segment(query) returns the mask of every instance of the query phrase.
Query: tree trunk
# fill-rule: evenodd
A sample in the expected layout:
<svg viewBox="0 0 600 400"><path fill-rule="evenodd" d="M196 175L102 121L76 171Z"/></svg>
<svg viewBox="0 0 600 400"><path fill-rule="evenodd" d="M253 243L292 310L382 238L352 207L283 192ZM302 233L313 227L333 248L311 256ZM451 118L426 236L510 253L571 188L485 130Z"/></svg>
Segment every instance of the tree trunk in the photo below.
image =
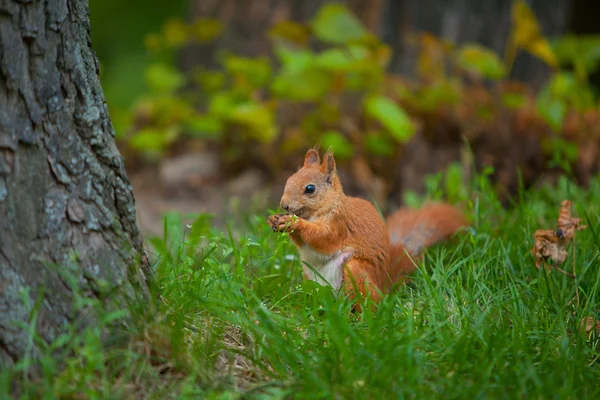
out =
<svg viewBox="0 0 600 400"><path fill-rule="evenodd" d="M114 140L114 134L98 77L98 62L91 48L87 0L0 0L0 367L22 359L27 350L33 358L39 352L35 344L28 350L28 336L22 325L29 325L32 314L36 314L38 335L48 343L60 334L62 328L77 316L73 307L73 278L80 292L87 296L102 298L108 292L130 293L134 287L146 288L145 280L150 272L135 218L135 207L132 190Z"/></svg>

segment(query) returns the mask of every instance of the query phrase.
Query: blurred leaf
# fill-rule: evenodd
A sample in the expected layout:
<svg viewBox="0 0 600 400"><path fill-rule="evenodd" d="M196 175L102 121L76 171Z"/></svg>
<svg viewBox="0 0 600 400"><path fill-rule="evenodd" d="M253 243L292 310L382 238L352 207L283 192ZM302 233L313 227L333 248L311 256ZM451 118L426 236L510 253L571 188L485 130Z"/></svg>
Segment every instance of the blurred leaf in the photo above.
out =
<svg viewBox="0 0 600 400"><path fill-rule="evenodd" d="M176 18L170 18L163 26L163 35L166 45L173 48L178 47L182 45L188 40L189 34L187 25L180 19Z"/></svg>
<svg viewBox="0 0 600 400"><path fill-rule="evenodd" d="M562 97L566 97L573 93L577 88L577 83L573 75L568 73L558 73L553 75L548 84L550 91L553 96Z"/></svg>
<svg viewBox="0 0 600 400"><path fill-rule="evenodd" d="M536 108L541 117L545 120L552 129L557 132L561 130L567 110L564 100L553 96L547 86L542 89L538 95L536 103Z"/></svg>
<svg viewBox="0 0 600 400"><path fill-rule="evenodd" d="M593 91L593 87L589 85L578 85L578 90L575 91L569 100L574 108L579 111L584 111L592 109L597 106L596 98Z"/></svg>
<svg viewBox="0 0 600 400"><path fill-rule="evenodd" d="M385 44L381 43L373 50L373 57L376 62L378 66L384 69L388 66L393 54L392 48Z"/></svg>
<svg viewBox="0 0 600 400"><path fill-rule="evenodd" d="M194 136L215 138L219 136L222 132L224 128L222 120L217 116L209 114L204 114L202 115L195 115L187 120L187 126L192 132Z"/></svg>
<svg viewBox="0 0 600 400"><path fill-rule="evenodd" d="M414 97L413 88L405 81L401 79L397 78L392 78L386 77L385 85L390 94L397 98L402 100L407 99Z"/></svg>
<svg viewBox="0 0 600 400"><path fill-rule="evenodd" d="M312 23L312 27L315 34L321 41L337 44L342 44L360 40L368 37L368 33L361 23L352 13L348 8L341 4L336 3L332 4L326 4L320 9Z"/></svg>
<svg viewBox="0 0 600 400"><path fill-rule="evenodd" d="M408 100L412 100L425 110L431 111L436 109L441 106L447 106L457 104L461 99L461 88L459 82L444 80L440 80L434 82L431 84L422 88L416 95L409 92L407 96Z"/></svg>
<svg viewBox="0 0 600 400"><path fill-rule="evenodd" d="M225 91L222 91L211 96L209 104L209 112L219 116L226 117L235 106L237 102L233 95L229 92Z"/></svg>
<svg viewBox="0 0 600 400"><path fill-rule="evenodd" d="M544 119L550 126L554 131L558 131L561 129L566 113L566 106L564 102L558 99L551 99L547 101L538 101L537 108L540 114Z"/></svg>
<svg viewBox="0 0 600 400"><path fill-rule="evenodd" d="M580 44L577 36L573 35L564 35L566 36L559 37L552 41L552 47L559 61L563 64L569 64L574 62L580 55Z"/></svg>
<svg viewBox="0 0 600 400"><path fill-rule="evenodd" d="M527 96L521 93L515 92L505 92L501 94L501 99L504 106L511 109L517 109L522 107L527 104Z"/></svg>
<svg viewBox="0 0 600 400"><path fill-rule="evenodd" d="M597 64L600 59L600 35L581 35L581 36L570 34L558 38L552 42L552 47L558 58L562 61L572 61L581 56L588 62Z"/></svg>
<svg viewBox="0 0 600 400"><path fill-rule="evenodd" d="M284 70L291 73L299 73L311 67L315 57L314 52L307 50L296 50L284 45L277 45L275 48L275 53L281 63Z"/></svg>
<svg viewBox="0 0 600 400"><path fill-rule="evenodd" d="M552 67L556 67L558 63L556 56L546 38L542 35L540 27L534 12L530 8L523 0L517 0L513 2L512 13L512 20L513 24L512 33L516 45L524 49L545 62Z"/></svg>
<svg viewBox="0 0 600 400"><path fill-rule="evenodd" d="M153 91L161 93L167 93L175 91L185 83L185 78L182 73L173 67L162 63L156 63L149 66L148 67L145 72L145 80L148 87Z"/></svg>
<svg viewBox="0 0 600 400"><path fill-rule="evenodd" d="M323 71L314 68L310 68L297 72L292 72L284 69L280 74L275 77L271 85L271 89L275 95L281 98L296 101L314 101L323 97L328 91L331 85L331 77Z"/></svg>
<svg viewBox="0 0 600 400"><path fill-rule="evenodd" d="M343 136L340 132L334 131L329 131L324 134L322 140L322 144L325 149L331 147L334 149L336 158L347 159L351 157L354 153L354 146L349 142L347 138Z"/></svg>
<svg viewBox="0 0 600 400"><path fill-rule="evenodd" d="M503 78L505 74L504 66L496 54L491 50L476 44L467 44L460 48L457 55L457 62L460 67L470 72L484 77L488 79L493 79L495 80Z"/></svg>
<svg viewBox="0 0 600 400"><path fill-rule="evenodd" d="M359 93L370 92L379 87L383 81L385 72L381 69L375 68L362 68L355 71L347 71L344 76L344 88L349 91L353 91Z"/></svg>
<svg viewBox="0 0 600 400"><path fill-rule="evenodd" d="M537 19L534 13L524 1L520 0L513 1L513 4L511 14L512 21L514 25L515 40L522 46L527 45L533 41L538 40L542 35Z"/></svg>
<svg viewBox="0 0 600 400"><path fill-rule="evenodd" d="M274 25L269 31L269 35L272 39L279 40L283 40L297 45L304 46L307 44L310 38L310 29L306 26L293 21L283 21Z"/></svg>
<svg viewBox="0 0 600 400"><path fill-rule="evenodd" d="M403 203L408 207L413 208L417 208L423 205L423 201L420 197L416 192L411 190L408 190L403 192Z"/></svg>
<svg viewBox="0 0 600 400"><path fill-rule="evenodd" d="M419 55L417 61L417 72L420 78L428 80L445 78L445 62L453 46L450 42L434 35L426 32L416 35L416 40L420 48Z"/></svg>
<svg viewBox="0 0 600 400"><path fill-rule="evenodd" d="M168 96L160 96L151 100L151 114L153 122L158 126L166 126L179 124L191 117L194 113L192 106L182 98L174 95Z"/></svg>
<svg viewBox="0 0 600 400"><path fill-rule="evenodd" d="M544 61L549 65L553 67L557 67L558 63L554 54L547 40L543 39L532 42L529 47L525 47L530 53Z"/></svg>
<svg viewBox="0 0 600 400"><path fill-rule="evenodd" d="M557 56L561 64L569 66L571 63L575 68L575 72L579 81L587 81L589 75L597 70L600 65L600 35L586 35L582 36L570 35L566 35L555 40L552 44L553 50Z"/></svg>
<svg viewBox="0 0 600 400"><path fill-rule="evenodd" d="M366 150L372 154L379 156L388 157L394 154L395 144L382 134L378 132L369 132L365 137L365 142Z"/></svg>
<svg viewBox="0 0 600 400"><path fill-rule="evenodd" d="M562 99L572 106L581 111L591 108L595 106L594 96L589 85L585 85L578 82L574 75L568 72L561 72L553 75L547 85L551 95L556 98Z"/></svg>
<svg viewBox="0 0 600 400"><path fill-rule="evenodd" d="M206 70L200 67L196 69L193 73L193 77L194 81L202 90L206 94L211 94L223 88L225 84L226 78L224 71L214 71Z"/></svg>
<svg viewBox="0 0 600 400"><path fill-rule="evenodd" d="M488 103L483 102L485 103L480 103L475 106L475 110L478 117L481 121L485 121L489 122L493 120L495 114L494 112L494 108Z"/></svg>
<svg viewBox="0 0 600 400"><path fill-rule="evenodd" d="M222 22L216 19L200 18L195 20L190 29L194 39L200 43L207 43L212 41L220 35L224 28Z"/></svg>
<svg viewBox="0 0 600 400"><path fill-rule="evenodd" d="M364 62L368 60L369 52L364 48L357 46L351 46L350 48L344 49L335 48L326 50L317 55L314 63L318 66L332 71L343 72L364 69L369 67L369 63Z"/></svg>
<svg viewBox="0 0 600 400"><path fill-rule="evenodd" d="M174 141L178 137L178 132L176 129L162 130L151 128L145 128L135 133L129 142L132 148L143 151L156 152L161 152L166 149L168 145Z"/></svg>
<svg viewBox="0 0 600 400"><path fill-rule="evenodd" d="M365 102L365 109L368 115L376 119L391 133L394 138L400 142L406 142L414 135L416 128L404 110L391 100L385 97L370 97Z"/></svg>
<svg viewBox="0 0 600 400"><path fill-rule="evenodd" d="M262 104L253 102L247 102L236 106L231 112L228 118L233 122L247 127L254 138L264 142L270 142L277 136L277 130L272 111L266 106Z"/></svg>
<svg viewBox="0 0 600 400"><path fill-rule="evenodd" d="M178 125L193 115L194 111L190 104L178 97L173 95L159 95L161 96L150 97L143 99L136 104L134 111L134 116L137 120L144 121L144 125L154 126L157 129L165 129L174 125Z"/></svg>
<svg viewBox="0 0 600 400"><path fill-rule="evenodd" d="M271 83L271 89L274 95L280 98L296 101L310 101L317 100L326 94L330 87L331 83L331 76L324 71L314 67L315 54L307 50L296 50L284 45L280 44L275 47L275 52L282 64L282 67Z"/></svg>
<svg viewBox="0 0 600 400"><path fill-rule="evenodd" d="M228 55L224 58L223 63L224 67L232 74L237 83L242 85L249 84L252 88L256 88L265 85L271 77L271 66L269 60L265 57L256 58L242 57L234 55Z"/></svg>

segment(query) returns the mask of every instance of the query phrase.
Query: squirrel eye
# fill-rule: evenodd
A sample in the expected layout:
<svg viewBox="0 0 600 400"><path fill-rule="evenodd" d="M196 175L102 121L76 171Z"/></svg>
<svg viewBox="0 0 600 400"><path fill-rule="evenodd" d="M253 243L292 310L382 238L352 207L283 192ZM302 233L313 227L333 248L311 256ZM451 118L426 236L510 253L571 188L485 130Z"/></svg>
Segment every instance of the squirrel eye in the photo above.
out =
<svg viewBox="0 0 600 400"><path fill-rule="evenodd" d="M306 186L304 193L309 194L310 194L314 193L316 189L314 185L310 184Z"/></svg>

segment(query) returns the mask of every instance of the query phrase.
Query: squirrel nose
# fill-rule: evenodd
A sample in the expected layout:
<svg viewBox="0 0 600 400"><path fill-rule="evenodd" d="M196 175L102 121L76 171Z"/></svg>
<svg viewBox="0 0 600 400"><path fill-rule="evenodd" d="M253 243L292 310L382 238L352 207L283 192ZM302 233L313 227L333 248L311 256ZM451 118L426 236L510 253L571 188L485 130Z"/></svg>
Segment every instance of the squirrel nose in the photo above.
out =
<svg viewBox="0 0 600 400"><path fill-rule="evenodd" d="M284 209L285 211L289 211L291 202L288 200L290 200L289 196L284 193L280 199L280 207Z"/></svg>

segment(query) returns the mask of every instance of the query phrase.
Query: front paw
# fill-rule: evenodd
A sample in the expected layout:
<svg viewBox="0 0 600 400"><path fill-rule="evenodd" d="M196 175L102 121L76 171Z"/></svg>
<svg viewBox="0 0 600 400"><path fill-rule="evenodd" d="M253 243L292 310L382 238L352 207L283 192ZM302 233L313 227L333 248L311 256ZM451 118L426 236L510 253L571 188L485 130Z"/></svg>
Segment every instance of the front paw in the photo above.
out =
<svg viewBox="0 0 600 400"><path fill-rule="evenodd" d="M271 228L275 232L288 232L292 230L295 221L294 217L287 214L276 214L269 216L268 221L267 221Z"/></svg>
<svg viewBox="0 0 600 400"><path fill-rule="evenodd" d="M273 214L275 215L270 215L267 220L267 222L273 231L276 232L278 228L277 229L280 217L284 216L286 214Z"/></svg>

